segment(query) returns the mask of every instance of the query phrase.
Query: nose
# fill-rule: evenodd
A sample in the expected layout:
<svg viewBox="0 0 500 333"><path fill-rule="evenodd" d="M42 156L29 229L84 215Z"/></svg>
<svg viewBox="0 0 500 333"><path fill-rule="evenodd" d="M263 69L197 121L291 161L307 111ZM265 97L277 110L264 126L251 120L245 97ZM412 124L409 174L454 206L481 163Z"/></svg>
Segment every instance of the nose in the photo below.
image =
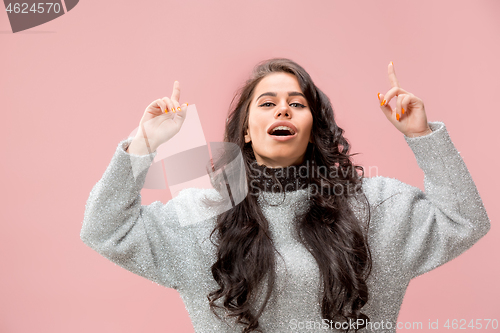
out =
<svg viewBox="0 0 500 333"><path fill-rule="evenodd" d="M282 117L289 118L291 117L291 113L288 107L288 105L286 105L278 108L275 114L275 118L280 118Z"/></svg>

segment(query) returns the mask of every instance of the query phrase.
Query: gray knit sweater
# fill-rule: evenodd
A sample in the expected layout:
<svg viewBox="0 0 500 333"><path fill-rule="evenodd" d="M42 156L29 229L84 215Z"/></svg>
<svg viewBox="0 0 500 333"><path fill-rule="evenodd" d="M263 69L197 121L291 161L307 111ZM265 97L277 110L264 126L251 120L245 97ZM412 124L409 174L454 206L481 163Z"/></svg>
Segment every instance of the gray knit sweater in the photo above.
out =
<svg viewBox="0 0 500 333"><path fill-rule="evenodd" d="M362 188L372 208L368 236L373 262L372 272L368 280L369 300L362 310L371 320L367 327L358 332L395 332L398 314L407 287L411 279L435 268L460 255L489 231L490 222L474 183L459 153L450 138L443 122L429 122L432 133L421 137L411 138L404 136L424 174L425 193L396 179L380 176L363 179ZM214 198L219 194L213 189L187 188L165 204L159 201L142 206L140 193L149 167L157 152L142 156L130 154L124 151L133 138L128 138L120 142L109 165L101 178L93 188L87 201L81 235L83 242L109 260L130 271L166 287L176 289L182 297L196 332L242 332L242 327L228 320L220 321L210 310L206 294L218 288L210 269L215 260L215 248L208 238L215 225L216 215L199 204L203 196ZM326 332L349 326L351 333L356 326L353 322L329 322L322 320L318 295L321 289L318 266L312 256L297 239L294 230L294 212L307 210L309 203L306 190L301 189L287 193L282 205L274 206L272 200L279 201L284 197L278 193L262 192L259 197L259 203L269 223L274 244L281 255L276 257L277 281L271 298L259 320L262 332ZM261 303L260 297L255 303L255 310Z"/></svg>

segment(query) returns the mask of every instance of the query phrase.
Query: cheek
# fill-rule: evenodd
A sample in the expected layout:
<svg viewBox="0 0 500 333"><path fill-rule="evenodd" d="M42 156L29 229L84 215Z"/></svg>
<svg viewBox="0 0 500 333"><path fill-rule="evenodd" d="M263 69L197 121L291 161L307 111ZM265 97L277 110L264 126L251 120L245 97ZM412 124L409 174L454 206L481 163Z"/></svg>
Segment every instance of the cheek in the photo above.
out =
<svg viewBox="0 0 500 333"><path fill-rule="evenodd" d="M251 136L256 138L258 137L262 137L265 131L265 123L262 122L257 119L252 119L251 123L249 123L249 132Z"/></svg>
<svg viewBox="0 0 500 333"><path fill-rule="evenodd" d="M305 135L308 136L311 134L313 125L313 119L311 114L311 117L307 119L306 119L304 123L308 125L305 126L306 131L304 132L308 133Z"/></svg>

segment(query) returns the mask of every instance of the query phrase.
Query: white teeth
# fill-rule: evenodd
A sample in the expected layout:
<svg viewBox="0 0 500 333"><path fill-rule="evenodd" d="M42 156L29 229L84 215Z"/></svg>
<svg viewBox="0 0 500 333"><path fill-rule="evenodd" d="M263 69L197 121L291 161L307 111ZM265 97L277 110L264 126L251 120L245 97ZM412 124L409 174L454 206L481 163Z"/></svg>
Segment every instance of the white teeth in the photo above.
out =
<svg viewBox="0 0 500 333"><path fill-rule="evenodd" d="M289 130L292 135L296 133L289 127L287 126L278 126L276 127L272 130L271 134L275 132L277 130Z"/></svg>

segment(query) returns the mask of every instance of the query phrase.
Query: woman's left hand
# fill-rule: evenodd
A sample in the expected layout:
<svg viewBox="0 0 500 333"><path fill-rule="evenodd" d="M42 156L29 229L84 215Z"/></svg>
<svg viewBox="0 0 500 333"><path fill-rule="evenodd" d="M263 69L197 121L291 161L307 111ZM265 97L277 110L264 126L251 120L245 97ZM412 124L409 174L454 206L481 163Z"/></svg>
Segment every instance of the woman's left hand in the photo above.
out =
<svg viewBox="0 0 500 333"><path fill-rule="evenodd" d="M379 93L378 96L380 102L380 106L387 118L400 132L409 137L423 136L432 132L428 124L423 101L411 93L401 88L395 74L393 62L391 62L388 66L389 79L392 87L385 95ZM393 97L397 97L396 106L394 110L389 104L389 103Z"/></svg>

